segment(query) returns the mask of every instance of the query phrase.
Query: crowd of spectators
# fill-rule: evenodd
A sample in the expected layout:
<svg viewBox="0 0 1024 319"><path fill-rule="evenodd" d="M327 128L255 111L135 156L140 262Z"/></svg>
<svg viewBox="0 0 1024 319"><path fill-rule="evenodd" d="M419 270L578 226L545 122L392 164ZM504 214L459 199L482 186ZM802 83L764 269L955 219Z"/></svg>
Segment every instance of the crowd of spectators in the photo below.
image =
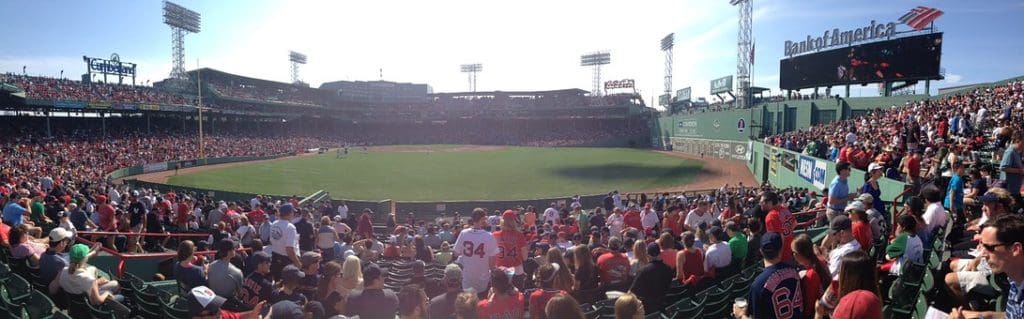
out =
<svg viewBox="0 0 1024 319"><path fill-rule="evenodd" d="M97 82L89 83L64 79L17 75L8 73L0 76L0 83L10 83L25 91L26 97L31 99L76 101L87 102L130 103L184 105L193 103L193 101L179 94L165 92L151 87L114 84Z"/></svg>
<svg viewBox="0 0 1024 319"><path fill-rule="evenodd" d="M960 94L931 100L909 101L903 105L880 109L852 119L814 126L808 129L766 137L765 143L837 162L849 162L856 168L864 170L875 164L890 178L916 183L919 177L948 177L952 175L952 168L958 164L982 171L994 172L1021 132L1020 127L1024 127L1024 81L1016 81L992 88L979 88Z"/></svg>
<svg viewBox="0 0 1024 319"><path fill-rule="evenodd" d="M425 220L416 215L376 217L374 211L350 212L344 203L300 205L296 198L256 197L247 202L222 202L205 195L134 189L96 179L89 169L108 159L127 164L166 159L174 150L170 137L123 135L106 144L86 130L66 144L14 131L23 138L6 147L4 158L29 158L4 162L4 225L0 227L11 256L45 269L49 290L86 294L93 303L121 302L117 281L100 281L87 260L99 248L70 243L78 230L118 231L125 235L92 238L109 248L127 252L178 250L174 265L159 275L176 281L195 316L241 314L254 317L266 312L289 319L292 312L321 319L338 315L365 318L489 318L493 317L578 318L589 305L602 302L610 292L619 297L614 306L617 318L633 318L664 310L670 301L664 292L675 287L704 288L753 266L759 269L744 303L735 304L735 317L774 318L783 302L794 317L822 316L880 318L886 284L913 264L925 262L925 249L943 241L960 248L944 281L960 302L948 308L954 317L985 309L977 305L979 287L990 286L991 276L1009 275L1013 284L1020 278L1017 234L1024 222L1013 210L1017 202L1007 189L994 186L977 195L977 209L962 208L955 186L946 191L931 184L924 185L890 226L888 211L878 196L877 171L862 185L849 185L849 162L837 164L837 176L826 190L776 189L768 185L724 187L705 193L628 195L611 192L590 210L577 198L543 208L509 207L491 212L482 209ZM256 137L224 136L224 144L215 144L224 155L287 151L324 140L298 138L291 143ZM173 242L131 234L141 232L208 232L206 239ZM38 154L67 152L68 150L119 149L125 156L65 156L53 161ZM816 224L827 226L827 236L817 244L799 230ZM1008 156L1019 159L1020 143L1015 139ZM384 220L386 235L374 230L374 222ZM195 254L208 248L218 252L213 258ZM1024 167L1010 167L1009 174L1024 174ZM945 230L962 222L966 226L959 232ZM950 180L963 191L965 182ZM1021 308L1011 302L1008 312Z"/></svg>

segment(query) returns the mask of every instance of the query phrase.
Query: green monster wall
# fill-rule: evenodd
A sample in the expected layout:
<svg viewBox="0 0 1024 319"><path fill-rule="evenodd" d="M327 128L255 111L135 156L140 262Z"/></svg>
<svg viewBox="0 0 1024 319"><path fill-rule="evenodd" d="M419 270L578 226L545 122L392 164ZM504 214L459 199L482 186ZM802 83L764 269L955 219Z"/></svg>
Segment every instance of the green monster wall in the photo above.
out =
<svg viewBox="0 0 1024 319"><path fill-rule="evenodd" d="M761 143L762 136L783 132L806 129L813 126L856 117L876 109L928 98L920 94L911 96L802 100L771 102L758 105L750 109L716 111L697 111L660 117L652 122L652 145L657 148L668 149L685 153L725 159L742 160L746 162L749 169L759 181L770 181L774 186L808 188L821 194L835 176L835 163L826 160L816 159ZM882 200L889 202L903 192L905 184L897 180L883 179L880 183L882 190ZM865 171L854 170L847 183L851 189L860 188L863 184Z"/></svg>

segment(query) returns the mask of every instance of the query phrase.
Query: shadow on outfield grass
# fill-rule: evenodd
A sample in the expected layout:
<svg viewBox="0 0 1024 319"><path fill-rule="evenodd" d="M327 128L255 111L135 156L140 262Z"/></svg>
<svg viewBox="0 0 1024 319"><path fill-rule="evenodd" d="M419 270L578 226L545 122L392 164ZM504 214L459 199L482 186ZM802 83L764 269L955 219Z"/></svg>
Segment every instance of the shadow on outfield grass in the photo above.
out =
<svg viewBox="0 0 1024 319"><path fill-rule="evenodd" d="M699 166L671 166L611 163L607 164L570 167L563 167L549 170L554 174L570 178L592 180L620 180L625 181L639 179L649 179L653 180L676 179L680 178L687 179L691 179L697 176L702 168Z"/></svg>

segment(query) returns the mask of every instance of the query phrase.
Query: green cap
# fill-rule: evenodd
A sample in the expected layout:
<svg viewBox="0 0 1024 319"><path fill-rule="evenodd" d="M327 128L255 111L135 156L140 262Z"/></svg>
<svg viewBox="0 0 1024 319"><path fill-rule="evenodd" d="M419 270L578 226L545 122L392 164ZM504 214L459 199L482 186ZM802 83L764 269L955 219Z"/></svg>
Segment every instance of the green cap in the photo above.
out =
<svg viewBox="0 0 1024 319"><path fill-rule="evenodd" d="M70 248L69 256L70 262L79 262L83 261L90 252L90 248L83 244L75 244Z"/></svg>

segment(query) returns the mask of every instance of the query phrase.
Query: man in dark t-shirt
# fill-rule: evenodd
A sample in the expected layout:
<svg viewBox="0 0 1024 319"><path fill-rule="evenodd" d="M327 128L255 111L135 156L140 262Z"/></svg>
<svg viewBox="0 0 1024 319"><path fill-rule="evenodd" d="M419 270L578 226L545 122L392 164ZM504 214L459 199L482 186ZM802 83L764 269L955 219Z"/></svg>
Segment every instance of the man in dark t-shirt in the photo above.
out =
<svg viewBox="0 0 1024 319"><path fill-rule="evenodd" d="M781 251L783 247L783 238L779 233L769 232L762 235L760 251L764 257L765 270L753 281L748 297L748 304L745 309L734 305L733 313L735 317L743 319L752 318L780 319L799 318L804 311L799 273L797 268L781 261Z"/></svg>
<svg viewBox="0 0 1024 319"><path fill-rule="evenodd" d="M443 284L446 290L444 293L432 298L428 308L429 318L440 319L455 318L455 309L454 304L458 294L463 291L462 284L462 272L458 265L450 264L446 267L442 285Z"/></svg>
<svg viewBox="0 0 1024 319"><path fill-rule="evenodd" d="M591 227L596 227L600 229L601 228L605 227L606 222L606 218L605 217L604 212L598 212L598 210L595 210L590 217L590 218L589 222Z"/></svg>
<svg viewBox="0 0 1024 319"><path fill-rule="evenodd" d="M300 251L310 251L314 250L315 239L316 234L313 226L310 222L311 214L307 209L302 212L302 217L300 221L294 223L298 237L299 247Z"/></svg>
<svg viewBox="0 0 1024 319"><path fill-rule="evenodd" d="M657 243L652 243L647 246L647 254L650 259L650 263L640 268L629 291L640 298L646 311L657 312L661 310L665 293L672 281L675 273L661 260L660 255L661 250Z"/></svg>
<svg viewBox="0 0 1024 319"><path fill-rule="evenodd" d="M255 271L248 276L243 282L242 288L238 293L239 300L248 305L255 306L260 302L269 300L273 289L272 283L265 275L269 273L271 261L270 255L265 252L260 251L255 253L250 257L252 262L256 264Z"/></svg>
<svg viewBox="0 0 1024 319"><path fill-rule="evenodd" d="M398 299L396 294L389 289L383 289L383 274L381 269L375 264L370 263L363 271L363 275L365 287L363 291L354 293L350 296L347 304L346 315L357 315L362 319L393 319L398 309Z"/></svg>

